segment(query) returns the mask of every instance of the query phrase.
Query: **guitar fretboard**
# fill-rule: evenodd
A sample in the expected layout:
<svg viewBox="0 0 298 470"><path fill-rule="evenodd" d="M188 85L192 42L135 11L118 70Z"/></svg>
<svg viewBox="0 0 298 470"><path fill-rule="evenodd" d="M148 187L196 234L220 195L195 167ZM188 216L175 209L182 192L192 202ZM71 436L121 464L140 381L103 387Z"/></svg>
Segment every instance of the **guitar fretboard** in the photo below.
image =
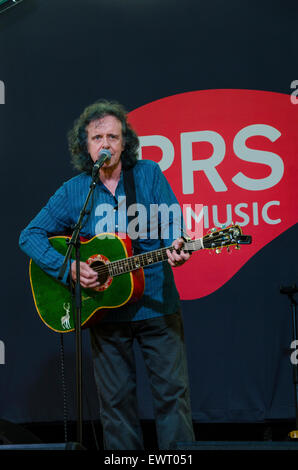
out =
<svg viewBox="0 0 298 470"><path fill-rule="evenodd" d="M110 276L116 276L121 274L130 272L159 262L166 261L168 258L167 254L167 250L172 252L175 248L171 246L136 255L123 259L111 262L107 265ZM196 251L203 248L202 240L198 239L193 241L185 242L183 247L184 251Z"/></svg>

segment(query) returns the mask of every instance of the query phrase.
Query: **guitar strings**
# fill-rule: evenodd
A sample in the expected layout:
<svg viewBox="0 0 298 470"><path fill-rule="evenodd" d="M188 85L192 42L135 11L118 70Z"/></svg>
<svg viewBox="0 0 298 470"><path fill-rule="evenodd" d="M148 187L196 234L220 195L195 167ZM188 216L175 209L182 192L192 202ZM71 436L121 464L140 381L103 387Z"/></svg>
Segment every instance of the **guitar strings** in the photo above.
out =
<svg viewBox="0 0 298 470"><path fill-rule="evenodd" d="M147 260L147 262L150 255L150 259L157 258L153 261L148 264L152 264L165 260L163 258L165 254L167 249L173 251L173 247L168 248L164 248L156 250L146 253L147 252L137 255L118 260L112 261L106 264L96 267L91 268L98 273L103 273L113 267L118 268L124 267L130 270L134 270L138 269L142 267L142 263L136 265L137 260L143 262Z"/></svg>
<svg viewBox="0 0 298 470"><path fill-rule="evenodd" d="M131 256L123 259L117 260L112 261L106 264L103 263L101 266L91 268L99 274L103 274L112 269L112 271L114 267L119 269L128 268L128 272L141 268L143 263L147 261L150 256L150 260L157 258L157 259L148 263L150 265L164 260L167 258L163 258L167 250L173 251L175 249L173 246L159 249L149 252L138 255ZM208 248L207 243L212 250L212 243L218 243L219 240L223 241L223 237L218 233L212 233L203 237L203 244L205 248ZM193 245L192 251L196 251L196 249L200 248L202 243L201 239L196 240L191 240L187 242L185 246ZM139 265L134 263L138 261L142 261ZM229 240L228 236L225 240ZM117 273L118 274L122 274L123 272ZM114 272L113 275L116 275Z"/></svg>
<svg viewBox="0 0 298 470"><path fill-rule="evenodd" d="M122 259L113 261L103 265L91 268L99 274L104 273L110 269L114 267L117 268L130 268L127 272L138 269L142 266L142 262L144 263L150 259L151 261L147 264L154 264L158 262L166 260L165 256L167 250L174 251L175 248L173 246L159 249L149 252L136 255ZM192 244L195 248L196 246L201 247L201 240L195 240L186 243L188 245ZM137 261L141 261L140 265L133 264ZM122 274L121 272L117 274Z"/></svg>

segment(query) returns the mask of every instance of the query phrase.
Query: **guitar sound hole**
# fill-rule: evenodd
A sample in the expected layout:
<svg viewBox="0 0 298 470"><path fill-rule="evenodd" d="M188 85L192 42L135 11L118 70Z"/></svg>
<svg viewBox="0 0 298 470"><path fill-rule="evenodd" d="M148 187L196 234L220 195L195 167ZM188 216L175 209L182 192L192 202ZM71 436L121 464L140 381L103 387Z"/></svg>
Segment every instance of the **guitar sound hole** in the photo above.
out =
<svg viewBox="0 0 298 470"><path fill-rule="evenodd" d="M98 281L99 281L101 285L105 284L109 276L108 267L101 261L95 261L90 264L91 265L89 266L97 272L98 272Z"/></svg>

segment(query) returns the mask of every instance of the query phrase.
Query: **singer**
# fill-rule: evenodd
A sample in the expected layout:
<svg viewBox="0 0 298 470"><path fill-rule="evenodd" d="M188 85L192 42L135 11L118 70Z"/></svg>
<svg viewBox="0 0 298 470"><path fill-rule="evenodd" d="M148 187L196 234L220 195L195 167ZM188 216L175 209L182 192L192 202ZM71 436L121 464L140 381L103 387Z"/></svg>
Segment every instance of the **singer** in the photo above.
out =
<svg viewBox="0 0 298 470"><path fill-rule="evenodd" d="M150 266L145 270L145 290L140 300L110 310L99 323L89 328L94 366L94 373L100 405L99 414L103 430L104 450L143 450L144 446L138 411L136 388L136 369L132 342L138 342L142 352L151 386L159 449L172 449L176 441L194 441L184 338L179 296L174 281L172 269L188 261L190 255L180 250L184 240L171 238L176 221L171 214L168 220L170 230L166 231L169 238L150 239L149 230L133 242L134 253L144 252L172 245L176 248L171 254L168 250L168 261ZM139 142L137 135L128 123L125 109L118 103L101 100L87 107L79 117L68 135L69 148L73 165L80 173L62 185L20 235L20 247L45 271L56 279L64 258L49 244L48 237L52 234L64 234L76 222L93 177L98 177L89 214L84 222L80 235L86 238L95 237L98 219L98 206L102 204L112 204L117 218L124 211L118 211L118 203L126 196L127 210L139 203L149 208L150 204L177 204L176 198L157 164L153 161L137 159ZM80 261L80 281L83 288L92 289L99 287L98 274L85 262ZM76 264L74 260L62 279L65 284L76 279ZM130 214L126 213L126 220L127 228Z"/></svg>

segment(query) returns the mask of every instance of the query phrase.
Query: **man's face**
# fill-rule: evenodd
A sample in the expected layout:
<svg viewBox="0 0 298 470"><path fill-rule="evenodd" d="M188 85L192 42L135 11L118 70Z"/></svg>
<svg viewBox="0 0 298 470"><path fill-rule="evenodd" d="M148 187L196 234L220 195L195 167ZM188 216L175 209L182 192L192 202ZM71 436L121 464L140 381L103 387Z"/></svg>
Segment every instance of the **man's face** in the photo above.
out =
<svg viewBox="0 0 298 470"><path fill-rule="evenodd" d="M87 145L88 151L94 163L99 159L99 152L103 149L108 149L111 153L111 159L105 162L102 168L103 170L108 168L111 169L115 168L119 165L121 154L124 149L124 143L122 133L122 123L114 115L107 115L102 118L92 121L86 126L87 136Z"/></svg>

